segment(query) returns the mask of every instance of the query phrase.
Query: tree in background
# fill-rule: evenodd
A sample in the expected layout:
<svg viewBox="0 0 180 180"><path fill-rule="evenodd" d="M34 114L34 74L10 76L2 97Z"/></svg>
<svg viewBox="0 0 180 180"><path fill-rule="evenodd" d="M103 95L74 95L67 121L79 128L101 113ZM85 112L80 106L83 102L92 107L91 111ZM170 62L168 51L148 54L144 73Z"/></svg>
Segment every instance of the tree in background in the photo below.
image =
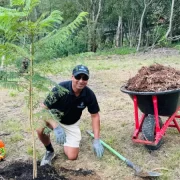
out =
<svg viewBox="0 0 180 180"><path fill-rule="evenodd" d="M166 40L172 31L172 22L173 18L174 6L174 0L172 0L171 9L171 11L169 19L169 27L165 35ZM171 33L171 37L172 39L172 35Z"/></svg>
<svg viewBox="0 0 180 180"><path fill-rule="evenodd" d="M139 49L143 50L160 46L161 47L170 45L165 40L165 35L168 31L170 23L169 22L171 11L172 0L160 0L156 1L146 0L110 0L112 1L104 0L60 0L62 1L54 0L42 0L33 10L31 17L35 21L42 14L47 11L51 12L55 10L60 10L64 19L60 25L56 26L56 29L65 27L76 18L80 12L85 11L89 13L85 21L81 25L81 33L74 32L62 43L55 43L41 48L41 52L38 48L35 56L36 62L43 60L56 58L66 56L83 52L109 49L120 46L121 47L125 46L127 47ZM173 9L173 22L171 31L168 37L173 43L178 41L180 37L179 33L180 27L179 23L180 13L179 9L180 1L175 1L176 5ZM2 6L7 6L7 2L10 0L2 0ZM47 34L46 33L37 37L40 39ZM149 8L147 5L151 2ZM29 39L25 38L20 41Z"/></svg>
<svg viewBox="0 0 180 180"><path fill-rule="evenodd" d="M137 48L137 50L138 52L141 44L142 33L143 23L144 17L148 7L152 2L154 0L143 0L144 2L143 1L144 7L143 12L142 13L140 22L139 27L139 36Z"/></svg>

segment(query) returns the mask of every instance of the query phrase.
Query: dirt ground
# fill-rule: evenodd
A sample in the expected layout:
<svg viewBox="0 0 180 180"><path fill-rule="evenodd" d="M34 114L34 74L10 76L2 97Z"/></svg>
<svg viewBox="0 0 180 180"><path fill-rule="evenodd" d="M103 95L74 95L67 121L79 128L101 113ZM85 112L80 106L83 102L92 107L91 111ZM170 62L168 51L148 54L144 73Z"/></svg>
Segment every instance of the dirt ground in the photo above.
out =
<svg viewBox="0 0 180 180"><path fill-rule="evenodd" d="M131 99L127 94L120 92L120 87L128 82L126 81L134 76L142 66L147 66L153 63L157 63L165 65L169 65L174 68L180 69L179 60L180 56L178 51L169 49L160 49L155 51L131 55L122 56L114 55L106 57L93 57L88 61L84 61L89 67L91 74L89 85L94 91L97 97L101 111L101 139L108 144L123 156L130 160L135 164L148 171L156 170L164 175L157 179L164 180L180 180L180 174L179 170L180 155L179 151L180 145L179 143L180 133L174 128L169 129L163 138L164 142L161 148L155 151L149 151L141 144L137 144L133 143L131 138L134 131L134 123L133 104ZM52 167L38 167L38 180L45 179L54 179L85 180L138 180L143 179L134 175L134 171L115 155L105 148L105 152L102 159L97 159L92 150L92 139L85 131L91 129L91 121L88 112L85 110L81 119L82 140L78 159L74 161L67 160L63 152L63 147L56 144L52 135L52 143L55 149L56 156L54 158ZM0 89L0 102L1 106L0 115L0 138L5 142L7 154L5 160L0 162L0 180L13 180L32 179L32 149L31 136L23 91L18 93L14 90ZM36 136L37 158L39 162L46 151ZM60 75L49 77L58 82L69 79L71 75L58 74ZM81 63L78 59L76 64Z"/></svg>

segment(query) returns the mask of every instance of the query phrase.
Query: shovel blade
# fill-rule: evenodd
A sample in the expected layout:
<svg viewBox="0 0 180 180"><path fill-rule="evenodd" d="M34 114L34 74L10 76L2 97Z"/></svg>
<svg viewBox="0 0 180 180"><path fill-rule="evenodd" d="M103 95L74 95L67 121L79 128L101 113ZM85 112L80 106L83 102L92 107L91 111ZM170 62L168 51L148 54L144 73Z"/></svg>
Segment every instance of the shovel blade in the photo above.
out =
<svg viewBox="0 0 180 180"><path fill-rule="evenodd" d="M155 172L149 172L141 170L142 171L136 171L135 174L136 176L143 177L158 177L162 175L161 173Z"/></svg>

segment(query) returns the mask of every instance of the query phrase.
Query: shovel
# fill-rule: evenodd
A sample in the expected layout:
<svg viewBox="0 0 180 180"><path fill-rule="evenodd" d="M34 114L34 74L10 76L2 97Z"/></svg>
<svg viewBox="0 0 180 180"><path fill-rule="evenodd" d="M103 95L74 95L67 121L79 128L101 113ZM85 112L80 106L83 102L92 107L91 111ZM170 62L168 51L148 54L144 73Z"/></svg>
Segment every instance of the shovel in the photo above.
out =
<svg viewBox="0 0 180 180"><path fill-rule="evenodd" d="M139 167L137 166L129 160L124 157L108 145L104 142L101 140L100 139L101 144L109 150L114 154L120 159L126 163L126 165L134 170L135 170L135 175L143 178L144 177L158 177L162 175L161 173L155 172L148 172L143 170ZM94 137L94 134L89 131L85 131L91 136Z"/></svg>

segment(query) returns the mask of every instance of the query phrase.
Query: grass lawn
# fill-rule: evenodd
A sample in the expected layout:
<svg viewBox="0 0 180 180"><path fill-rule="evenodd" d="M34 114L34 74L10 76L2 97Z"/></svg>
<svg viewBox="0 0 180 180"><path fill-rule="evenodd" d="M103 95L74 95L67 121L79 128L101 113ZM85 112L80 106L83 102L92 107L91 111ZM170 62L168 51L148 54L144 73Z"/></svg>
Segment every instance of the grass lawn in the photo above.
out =
<svg viewBox="0 0 180 180"><path fill-rule="evenodd" d="M174 128L168 129L164 137L164 142L160 149L155 151L149 151L141 144L134 144L131 139L134 129L134 124L133 103L129 96L120 91L120 87L125 84L128 79L136 74L139 69L143 66L148 66L154 63L158 63L176 68L180 70L179 55L160 52L156 53L144 53L125 55L100 55L86 54L59 59L49 62L45 62L36 66L36 70L40 70L42 74L52 79L57 82L70 79L72 70L75 65L80 64L88 66L90 71L90 78L88 86L95 92L100 106L101 126L101 136L102 140L128 159L146 170L151 170L156 169L164 175L158 179L167 180L176 180L180 179L180 142L180 133ZM0 89L0 96L1 109L0 114L0 134L5 133L10 133L10 135L0 137L6 144L7 154L6 160L9 162L17 159L30 158L32 154L31 137L26 107L23 96L25 92L19 92L15 90ZM53 164L56 168L63 167L74 169L82 168L94 170L103 180L132 180L141 179L133 175L134 171L125 165L126 164L106 149L102 160L95 157L91 147L92 139L85 131L91 129L91 123L90 116L86 109L82 116L81 120L82 140L79 157L76 161L68 161L64 155L62 147L57 145L53 139L53 144L56 150L56 158ZM36 142L38 158L40 160L44 153L44 148L36 136ZM42 100L45 96L43 93L41 96Z"/></svg>

